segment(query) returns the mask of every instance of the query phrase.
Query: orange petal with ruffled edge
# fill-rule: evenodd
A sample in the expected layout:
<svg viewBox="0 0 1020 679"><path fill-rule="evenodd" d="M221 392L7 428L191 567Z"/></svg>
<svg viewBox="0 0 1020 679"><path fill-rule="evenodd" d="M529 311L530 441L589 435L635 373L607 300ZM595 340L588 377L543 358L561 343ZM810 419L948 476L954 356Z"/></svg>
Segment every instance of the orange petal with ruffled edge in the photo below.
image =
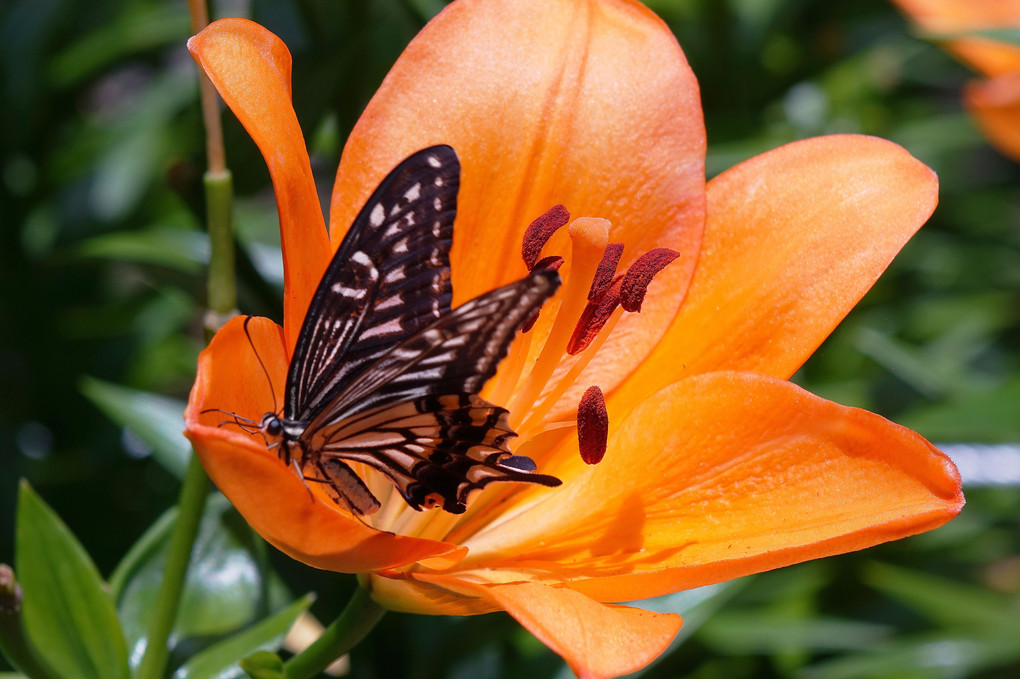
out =
<svg viewBox="0 0 1020 679"><path fill-rule="evenodd" d="M522 236L529 222L560 202L576 217L602 217L614 224L610 240L627 244L621 267L653 247L670 247L682 255L658 276L641 314L630 314L619 323L604 350L578 382L597 383L607 390L639 361L660 335L679 304L695 264L703 227L705 135L697 83L672 33L650 10L631 0L462 0L447 7L412 42L394 66L349 137L338 173L330 214L332 239L339 239L377 183L402 157L437 142L452 145L461 158L463 173L451 260L456 305L521 276L526 271L520 253ZM568 237L561 231L546 247L545 254L569 254ZM542 310L539 325L555 317L555 298ZM569 277L569 258L560 273Z"/></svg>
<svg viewBox="0 0 1020 679"><path fill-rule="evenodd" d="M840 135L795 142L750 159L708 182L708 215L701 259L687 297L663 341L615 393L608 396L611 419L622 415L645 396L687 375L719 370L748 370L786 378L793 374L864 295L912 235L928 219L937 202L937 179L933 172L896 144L870 136Z"/></svg>
<svg viewBox="0 0 1020 679"><path fill-rule="evenodd" d="M309 302L327 265L331 251L315 187L305 143L291 103L291 56L283 42L263 27L247 19L219 19L188 41L189 50L258 146L266 161L272 178L280 219L284 266L284 324L289 355L293 348Z"/></svg>
<svg viewBox="0 0 1020 679"><path fill-rule="evenodd" d="M660 655L675 637L682 624L680 616L673 614L660 614L632 607L601 604L584 595L566 588L526 582L491 585L478 584L440 575L420 575L426 582L459 590L465 595L472 594L505 610L548 647L561 656L580 679L598 679L621 676L642 669Z"/></svg>
<svg viewBox="0 0 1020 679"><path fill-rule="evenodd" d="M921 29L935 35L948 37L987 29L1010 28L1020 28L1020 0L893 0ZM986 38L975 37L947 40L945 47L976 70L988 76L995 76L1011 71L1020 69L1020 47Z"/></svg>
<svg viewBox="0 0 1020 679"><path fill-rule="evenodd" d="M971 81L964 90L964 101L968 110L976 119L980 128L991 144L1010 158L1020 162L1020 70L985 81Z"/></svg>
<svg viewBox="0 0 1020 679"><path fill-rule="evenodd" d="M470 553L449 575L471 580L530 580L565 584L600 601L630 601L664 594L812 559L855 550L935 528L957 515L963 504L959 475L950 460L917 434L867 411L841 406L815 396L784 380L750 373L710 373L675 383L644 402L612 431L605 459L594 467L575 460L573 468L549 469L565 480L558 492L522 497L504 511L506 515L464 541Z"/></svg>
<svg viewBox="0 0 1020 679"><path fill-rule="evenodd" d="M311 490L292 469L285 466L258 434L247 434L230 421L230 415L205 409L220 409L257 422L280 403L287 365L281 329L266 318L252 318L248 326L251 342L244 332L244 318L238 317L224 326L200 356L197 376L185 414L187 434L213 482L263 538L288 555L314 567L344 572L359 572L389 568L427 559L432 567L450 567L466 550L451 544L396 535L374 530L341 510L317 487ZM269 387L270 380L278 392L275 397Z"/></svg>

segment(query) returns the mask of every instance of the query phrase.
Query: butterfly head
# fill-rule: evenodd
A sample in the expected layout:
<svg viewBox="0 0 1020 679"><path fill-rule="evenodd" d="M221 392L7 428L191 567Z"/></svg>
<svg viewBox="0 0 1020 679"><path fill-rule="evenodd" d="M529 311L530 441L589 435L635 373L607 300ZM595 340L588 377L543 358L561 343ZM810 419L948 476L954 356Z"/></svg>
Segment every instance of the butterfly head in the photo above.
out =
<svg viewBox="0 0 1020 679"><path fill-rule="evenodd" d="M282 438L284 430L283 424L279 417L274 412L268 412L261 418L260 427L263 433L273 442L280 440Z"/></svg>
<svg viewBox="0 0 1020 679"><path fill-rule="evenodd" d="M290 463L289 447L284 441L286 437L286 427L284 421L274 412L268 412L263 415L259 424L260 432L266 441L267 447L271 448L276 447L281 460L286 464Z"/></svg>

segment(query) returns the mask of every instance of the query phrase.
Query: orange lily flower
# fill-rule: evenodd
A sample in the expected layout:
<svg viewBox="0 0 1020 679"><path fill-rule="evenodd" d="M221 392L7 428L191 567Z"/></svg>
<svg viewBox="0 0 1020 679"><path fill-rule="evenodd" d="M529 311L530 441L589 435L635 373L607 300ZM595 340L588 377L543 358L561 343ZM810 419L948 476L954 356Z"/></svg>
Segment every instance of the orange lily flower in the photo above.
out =
<svg viewBox="0 0 1020 679"><path fill-rule="evenodd" d="M1020 46L986 37L973 36L949 39L944 46L963 62L987 78L971 81L964 89L964 103L990 142L1005 155L1020 162ZM1020 0L893 0L922 29L936 35L952 36L987 30L1007 29L1020 30Z"/></svg>
<svg viewBox="0 0 1020 679"><path fill-rule="evenodd" d="M636 670L660 655L681 626L680 618L607 603L646 598L865 547L934 528L956 515L964 502L953 463L917 434L867 412L827 402L786 381L858 301L936 206L938 184L932 172L895 144L864 136L834 136L795 143L751 159L705 184L705 136L697 83L669 29L648 8L628 0L459 0L438 15L406 49L351 134L340 164L326 234L301 133L290 103L290 55L280 40L253 22L218 20L189 42L190 51L260 147L271 170L280 214L286 277L284 327L258 317L249 323L250 343L238 318L226 325L203 353L186 414L187 433L214 482L265 539L294 558L319 568L355 573L374 599L391 610L462 615L506 610L585 677L610 677ZM455 147L463 169L451 262L455 305L526 274L520 250L527 223L559 202L581 217L552 236L541 252L563 256L563 285L529 333L519 336L482 396L509 409L518 451L564 482L560 488L501 483L473 495L464 514L414 511L371 469L362 475L384 506L362 522L323 496L313 501L304 483L262 443L204 410L217 407L256 420L281 403L287 367L310 296L345 230L378 182L405 156L439 142ZM568 356L567 345L587 304L588 291L609 243L623 243L622 268L653 248L668 247L680 255L650 283L640 314L615 309L584 350ZM577 404L594 384L604 392L609 431L604 460L587 466L578 453Z"/></svg>

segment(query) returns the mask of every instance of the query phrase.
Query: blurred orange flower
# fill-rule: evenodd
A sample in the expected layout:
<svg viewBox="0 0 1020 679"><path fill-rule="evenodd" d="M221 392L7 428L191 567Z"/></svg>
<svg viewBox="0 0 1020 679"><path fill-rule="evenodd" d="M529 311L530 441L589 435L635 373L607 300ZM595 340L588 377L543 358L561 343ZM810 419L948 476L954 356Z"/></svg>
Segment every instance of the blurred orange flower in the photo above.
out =
<svg viewBox="0 0 1020 679"><path fill-rule="evenodd" d="M639 669L660 654L680 628L680 617L603 603L646 598L864 547L934 528L956 515L964 502L953 463L917 434L867 412L823 401L786 381L858 301L936 206L938 185L932 172L895 144L864 136L833 136L795 143L751 159L705 184L705 135L697 83L669 29L643 5L626 0L459 0L436 17L407 48L364 113L345 147L333 194L327 238L303 139L290 102L290 55L280 40L253 22L237 19L219 20L189 42L191 52L264 153L274 182L280 215L285 269L284 327L258 317L249 323L254 353L238 319L226 325L202 354L186 414L188 436L216 484L263 537L290 556L316 567L357 574L374 599L392 610L461 615L505 609L585 677L610 677ZM217 407L257 420L281 401L287 366L311 295L347 226L384 175L410 153L439 142L456 148L463 170L451 263L456 305L526 273L519 251L527 222L559 202L581 217L553 236L542 252L564 255L562 289L544 308L533 330L517 340L482 396L509 409L518 451L564 482L560 489L506 483L475 494L462 515L411 510L372 470L361 470L384 507L363 523L323 496L313 502L304 484L263 444L203 410ZM639 315L617 309L583 352L565 352L608 244L624 243L621 267L657 246L681 253L651 284ZM586 466L577 451L576 406L591 384L604 391L610 435L602 463ZM271 374L275 400L255 352Z"/></svg>
<svg viewBox="0 0 1020 679"><path fill-rule="evenodd" d="M987 79L971 81L964 90L964 103L990 142L1004 154L1020 163L1020 46L1015 42L1020 36L1020 0L893 0L924 31L945 39L944 47ZM1014 30L1013 43L994 39L995 31ZM986 36L975 35L983 30L989 32Z"/></svg>

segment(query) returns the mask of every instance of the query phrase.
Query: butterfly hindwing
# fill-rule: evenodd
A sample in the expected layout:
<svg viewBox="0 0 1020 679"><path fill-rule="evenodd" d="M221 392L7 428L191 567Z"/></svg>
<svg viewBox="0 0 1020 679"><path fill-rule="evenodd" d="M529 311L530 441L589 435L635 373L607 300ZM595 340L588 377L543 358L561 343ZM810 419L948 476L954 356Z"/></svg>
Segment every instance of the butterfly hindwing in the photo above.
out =
<svg viewBox="0 0 1020 679"><path fill-rule="evenodd" d="M441 501L443 509L452 513L463 513L469 493L498 481L522 481L551 486L560 485L554 477L533 473L511 464L518 459L510 455L508 441L515 436L507 421L507 411L473 395L429 396L397 406L386 406L350 418L336 434L335 441L322 447L323 460L344 460L362 462L387 476L413 509L430 508Z"/></svg>
<svg viewBox="0 0 1020 679"><path fill-rule="evenodd" d="M451 296L449 257L460 169L456 154L449 146L436 146L417 152L398 165L381 183L355 219L317 288L305 317L288 374L285 417L294 421L310 421L332 400L333 396L361 374L370 364L408 336L414 334L449 311Z"/></svg>

